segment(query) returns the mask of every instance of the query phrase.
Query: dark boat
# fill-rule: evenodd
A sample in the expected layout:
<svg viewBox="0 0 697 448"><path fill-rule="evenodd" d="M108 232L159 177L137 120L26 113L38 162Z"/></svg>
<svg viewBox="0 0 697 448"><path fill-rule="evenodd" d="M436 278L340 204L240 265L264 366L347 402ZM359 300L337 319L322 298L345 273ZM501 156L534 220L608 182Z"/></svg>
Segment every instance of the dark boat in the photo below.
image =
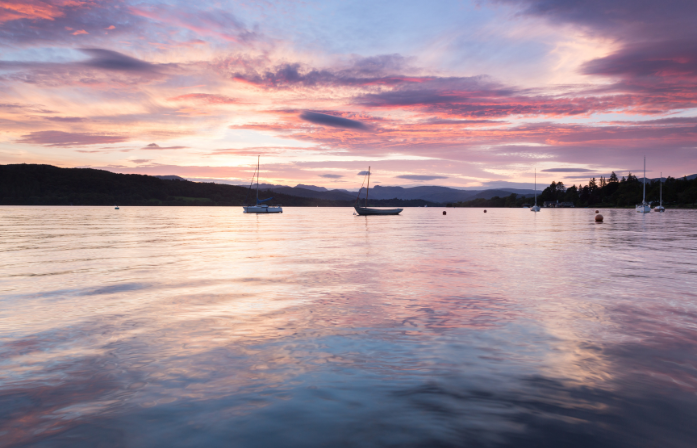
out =
<svg viewBox="0 0 697 448"><path fill-rule="evenodd" d="M367 175L367 185L365 202L365 206L363 207L356 205L353 207L358 215L397 215L404 210L400 208L394 209L389 209L369 208L367 207L369 191L370 173L370 166ZM359 190L358 196L355 203L358 203L362 186Z"/></svg>
<svg viewBox="0 0 697 448"><path fill-rule="evenodd" d="M365 207L355 206L354 208L359 215L396 215L400 213L400 212L404 210L400 208L396 209L385 209L369 208Z"/></svg>

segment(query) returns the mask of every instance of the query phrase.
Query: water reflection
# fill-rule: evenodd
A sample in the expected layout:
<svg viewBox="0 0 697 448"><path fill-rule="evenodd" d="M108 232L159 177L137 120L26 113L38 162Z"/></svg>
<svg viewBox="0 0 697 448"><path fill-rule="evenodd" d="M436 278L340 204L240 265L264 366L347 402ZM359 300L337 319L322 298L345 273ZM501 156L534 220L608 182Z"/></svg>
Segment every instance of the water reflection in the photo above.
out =
<svg viewBox="0 0 697 448"><path fill-rule="evenodd" d="M283 216L250 217L228 208L123 208L117 216L99 207L69 208L4 207L0 251L0 445L5 446L437 446L656 446L694 446L697 436L689 423L697 415L695 345L694 255L697 248L692 211L637 217L633 211L608 210L604 226L595 226L589 210L546 210L538 215L522 210L466 210L410 209L400 217L354 217L348 209L288 209Z"/></svg>

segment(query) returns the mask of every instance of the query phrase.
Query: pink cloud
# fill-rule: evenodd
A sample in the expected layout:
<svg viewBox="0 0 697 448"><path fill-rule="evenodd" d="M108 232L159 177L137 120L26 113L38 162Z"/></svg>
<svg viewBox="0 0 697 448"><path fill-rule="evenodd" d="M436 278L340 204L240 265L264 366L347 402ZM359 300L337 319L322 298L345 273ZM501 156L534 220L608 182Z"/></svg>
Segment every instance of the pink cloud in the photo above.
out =
<svg viewBox="0 0 697 448"><path fill-rule="evenodd" d="M168 98L168 101L177 101L184 102L182 101L200 102L210 104L234 104L238 101L227 96L213 94L195 93L180 95L172 98Z"/></svg>
<svg viewBox="0 0 697 448"><path fill-rule="evenodd" d="M0 23L21 19L40 20L54 20L65 15L64 8L68 7L85 6L87 2L72 0L0 0Z"/></svg>
<svg viewBox="0 0 697 448"><path fill-rule="evenodd" d="M50 130L48 131L37 131L23 136L16 142L28 144L38 144L51 147L57 147L80 146L96 144L117 143L126 141L128 137L121 135L106 135L87 133L78 133Z"/></svg>
<svg viewBox="0 0 697 448"><path fill-rule="evenodd" d="M169 150L184 149L189 148L186 146L170 146L162 147L155 143L151 143L140 149L145 150Z"/></svg>

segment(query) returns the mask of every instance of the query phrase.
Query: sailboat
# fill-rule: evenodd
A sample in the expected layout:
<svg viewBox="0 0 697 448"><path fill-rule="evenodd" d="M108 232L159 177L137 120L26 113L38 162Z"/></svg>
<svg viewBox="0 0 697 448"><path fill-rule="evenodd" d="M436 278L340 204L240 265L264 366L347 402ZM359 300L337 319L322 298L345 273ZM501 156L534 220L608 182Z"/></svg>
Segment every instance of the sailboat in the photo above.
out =
<svg viewBox="0 0 697 448"><path fill-rule="evenodd" d="M367 180L368 180L366 192L365 205L364 207L360 207L360 205L356 205L354 207L358 215L397 215L404 210L400 208L396 209L383 209L369 208L367 207L368 203L369 190L370 180L370 173L371 175L370 166L367 175ZM358 204L362 187L359 190L358 195L356 200L356 204Z"/></svg>
<svg viewBox="0 0 697 448"><path fill-rule="evenodd" d="M274 198L273 197L261 200L259 198L259 178L260 156L258 156L258 162L257 169L255 173L257 185L256 192L256 201L255 205L251 206L243 206L244 213L282 213L282 206L270 206L263 203L269 201ZM250 191L254 181L254 176L250 185Z"/></svg>
<svg viewBox="0 0 697 448"><path fill-rule="evenodd" d="M659 206L654 207L654 212L665 212L665 208L662 205L662 187L663 181L662 176L662 172L660 173L661 175L659 188L660 194L660 201Z"/></svg>
<svg viewBox="0 0 697 448"><path fill-rule="evenodd" d="M646 175L646 159L644 156L644 167L643 190L643 196L642 203L637 205L636 206L636 211L639 213L650 213L651 210L649 205L646 201L645 199Z"/></svg>
<svg viewBox="0 0 697 448"><path fill-rule="evenodd" d="M535 201L534 206L529 209L534 212L538 212L540 211L540 207L537 205L536 192L536 168L535 171Z"/></svg>

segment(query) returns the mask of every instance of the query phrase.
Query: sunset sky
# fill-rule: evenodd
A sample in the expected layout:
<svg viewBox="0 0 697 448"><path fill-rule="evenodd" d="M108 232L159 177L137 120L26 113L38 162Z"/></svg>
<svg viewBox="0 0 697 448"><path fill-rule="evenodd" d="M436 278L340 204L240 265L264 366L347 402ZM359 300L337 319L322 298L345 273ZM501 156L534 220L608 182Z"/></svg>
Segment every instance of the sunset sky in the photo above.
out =
<svg viewBox="0 0 697 448"><path fill-rule="evenodd" d="M438 185L470 188L531 186L536 168L539 183L587 184L588 177L639 171L646 155L649 177L697 174L697 0L646 0L280 1L0 0L0 163L43 163L66 167L93 167L121 173L174 174L193 179L250 180L260 153L262 182L292 185L300 183L336 188L358 188L362 178L357 174L371 165L375 180L385 185Z"/></svg>

